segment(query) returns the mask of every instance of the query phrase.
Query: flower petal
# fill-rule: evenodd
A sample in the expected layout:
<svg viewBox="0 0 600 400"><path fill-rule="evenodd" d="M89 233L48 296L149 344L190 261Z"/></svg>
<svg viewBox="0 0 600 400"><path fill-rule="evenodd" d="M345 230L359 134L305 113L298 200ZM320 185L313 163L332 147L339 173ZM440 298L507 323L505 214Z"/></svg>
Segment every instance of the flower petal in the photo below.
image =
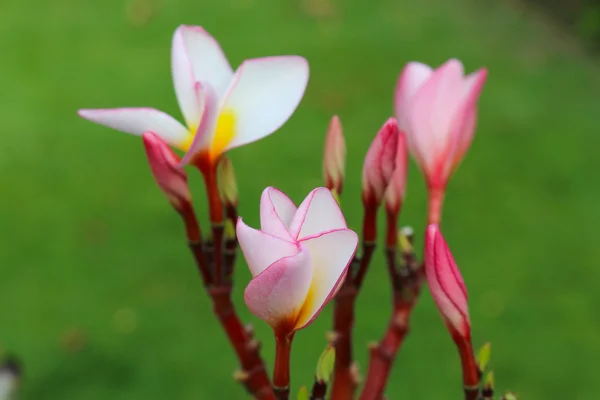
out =
<svg viewBox="0 0 600 400"><path fill-rule="evenodd" d="M405 197L407 180L408 164L408 156L406 136L403 132L399 132L396 154L395 168L385 193L385 205L387 212L393 215L397 215Z"/></svg>
<svg viewBox="0 0 600 400"><path fill-rule="evenodd" d="M78 111L79 116L91 121L123 132L140 136L147 131L152 131L169 144L176 147L181 147L188 137L188 132L186 128L172 117L164 112L151 108L119 108L115 109L82 109Z"/></svg>
<svg viewBox="0 0 600 400"><path fill-rule="evenodd" d="M304 58L297 56L279 56L247 60L237 70L233 81L228 90L221 108L221 112L230 113L234 116L234 135L225 145L223 151L255 141L270 134L282 126L291 116L302 99L308 80L309 71L307 62Z"/></svg>
<svg viewBox="0 0 600 400"><path fill-rule="evenodd" d="M438 225L432 224L427 228L425 255L425 270L429 287L437 307L444 319L448 321L452 326L464 335L468 334L470 327L466 288L463 279L445 240L439 230Z"/></svg>
<svg viewBox="0 0 600 400"><path fill-rule="evenodd" d="M175 92L179 106L187 125L189 129L194 129L199 125L202 114L201 100L198 96L196 85L196 80L191 62L186 49L183 34L182 35L183 28L179 27L173 35L171 53L171 69Z"/></svg>
<svg viewBox="0 0 600 400"><path fill-rule="evenodd" d="M175 31L175 37L181 37L181 41L188 60L193 71L194 81L208 82L212 85L219 99L222 98L230 83L233 76L233 71L225 55L217 41L207 32L201 26L190 26L182 25Z"/></svg>
<svg viewBox="0 0 600 400"><path fill-rule="evenodd" d="M395 111L398 122L399 128L405 132L408 128L408 111L410 102L413 96L431 75L433 71L431 67L425 64L417 62L410 62L404 68L400 76L396 87L395 96Z"/></svg>
<svg viewBox="0 0 600 400"><path fill-rule="evenodd" d="M195 156L204 151L208 152L208 149L214 133L218 115L218 100L213 87L207 82L197 82L195 85L195 90L199 99L201 98L202 116L193 139L181 161L181 165L185 165L191 162Z"/></svg>
<svg viewBox="0 0 600 400"><path fill-rule="evenodd" d="M304 303L311 284L312 276L311 257L307 249L302 249L299 253L293 256L281 258L270 265L261 273L252 280L246 288L244 294L245 302L252 313L269 324L275 329L283 329L293 331L296 318Z"/></svg>
<svg viewBox="0 0 600 400"><path fill-rule="evenodd" d="M288 232L288 228L293 218L297 208L287 195L280 191L272 187L267 187L263 192L261 196L260 207L261 230L266 233L279 237L288 241L295 241Z"/></svg>
<svg viewBox="0 0 600 400"><path fill-rule="evenodd" d="M296 329L300 329L311 323L316 317L320 311L331 299L346 275L347 269L355 253L358 242L358 237L356 233L348 229L341 229L328 232L321 235L303 239L300 245L307 248L311 255L313 270L312 281L308 296L296 323Z"/></svg>
<svg viewBox="0 0 600 400"><path fill-rule="evenodd" d="M276 261L284 257L289 257L298 254L300 250L296 244L284 240L280 238L249 227L239 217L236 228L237 236L240 246L252 275L257 276L271 264Z"/></svg>
<svg viewBox="0 0 600 400"><path fill-rule="evenodd" d="M346 222L337 202L329 190L322 187L313 190L306 198L299 207L290 225L289 231L291 236L297 240L332 230L347 228Z"/></svg>
<svg viewBox="0 0 600 400"><path fill-rule="evenodd" d="M463 103L461 111L456 118L453 133L455 140L455 145L454 156L452 161L449 166L450 168L454 167L461 161L472 142L475 130L477 111L477 101L481 94L485 82L487 78L487 70L484 68L467 76L464 82L463 96Z"/></svg>
<svg viewBox="0 0 600 400"><path fill-rule="evenodd" d="M463 89L463 68L461 63L457 60L452 59L433 72L431 76L414 96L409 107L409 127L407 131L411 151L430 180L444 181L448 176L442 176L439 170L448 156L448 148L450 144L452 125L462 103Z"/></svg>

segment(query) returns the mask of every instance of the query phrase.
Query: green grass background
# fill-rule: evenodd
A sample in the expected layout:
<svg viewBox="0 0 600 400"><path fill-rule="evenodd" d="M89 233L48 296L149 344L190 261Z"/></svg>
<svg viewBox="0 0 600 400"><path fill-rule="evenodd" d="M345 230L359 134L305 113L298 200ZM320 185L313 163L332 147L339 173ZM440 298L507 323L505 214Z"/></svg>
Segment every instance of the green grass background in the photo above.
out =
<svg viewBox="0 0 600 400"><path fill-rule="evenodd" d="M21 356L26 368L22 399L242 399L246 396L230 377L237 364L213 316L184 241L180 222L152 181L140 140L78 119L76 111L79 107L154 106L179 116L170 78L170 44L172 32L181 23L203 25L219 40L234 66L246 58L277 54L303 54L311 63L311 77L306 97L289 123L271 137L231 152L237 171L242 201L239 211L250 225L257 225L259 193L268 185L279 187L299 203L309 190L321 184L322 143L329 118L337 112L343 121L349 154L343 206L350 225L359 227L361 212L359 199L361 161L373 136L392 111L393 88L402 66L411 59L437 65L451 57L461 58L469 71L487 65L490 74L480 104L480 121L473 147L450 183L442 228L468 284L475 344L491 340L498 387L517 391L526 400L597 398L596 368L600 353L600 253L596 227L600 218L599 144L600 68L572 39L513 2L463 0L377 1L187 0L150 2L51 0L3 0L0 9L0 346ZM391 399L461 399L458 357L426 290L414 315L412 331L396 363L387 391ZM378 254L359 301L355 354L365 371L367 342L381 336L388 317L389 290L382 256ZM331 322L329 307L314 325L298 334L293 355L293 387L312 383L312 371ZM421 239L426 206L423 179L413 163L402 223L413 225ZM273 349L268 328L248 314L240 295L250 276L243 262L237 263L237 302L244 319L253 323L264 342L264 355L271 365ZM190 170L199 208L204 208L200 178Z"/></svg>

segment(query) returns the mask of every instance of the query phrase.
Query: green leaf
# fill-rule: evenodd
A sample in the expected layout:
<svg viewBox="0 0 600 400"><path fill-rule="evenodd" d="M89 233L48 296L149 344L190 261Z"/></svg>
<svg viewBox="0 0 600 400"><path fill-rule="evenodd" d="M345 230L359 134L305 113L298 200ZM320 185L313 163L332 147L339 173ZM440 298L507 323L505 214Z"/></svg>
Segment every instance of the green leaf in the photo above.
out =
<svg viewBox="0 0 600 400"><path fill-rule="evenodd" d="M481 371L485 371L491 358L491 343L487 342L481 348L478 353L477 360L478 365Z"/></svg>
<svg viewBox="0 0 600 400"><path fill-rule="evenodd" d="M297 396L297 400L309 400L309 394L308 389L304 386L302 386L299 391Z"/></svg>
<svg viewBox="0 0 600 400"><path fill-rule="evenodd" d="M319 358L317 365L316 374L316 380L320 382L329 383L334 368L335 362L335 348L330 344L323 352Z"/></svg>

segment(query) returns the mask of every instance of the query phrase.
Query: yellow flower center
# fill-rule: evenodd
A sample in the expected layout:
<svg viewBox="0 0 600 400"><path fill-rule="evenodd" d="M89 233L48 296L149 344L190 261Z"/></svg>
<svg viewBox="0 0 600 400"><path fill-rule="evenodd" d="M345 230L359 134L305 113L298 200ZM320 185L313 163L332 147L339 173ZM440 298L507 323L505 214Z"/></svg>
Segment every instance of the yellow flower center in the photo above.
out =
<svg viewBox="0 0 600 400"><path fill-rule="evenodd" d="M220 113L217 122L214 135L210 147L210 156L213 160L220 155L233 138L235 133L235 116L233 112L227 110ZM188 151L195 137L197 129L197 126L191 126L189 129L189 133L185 140L180 144L180 148L184 151Z"/></svg>

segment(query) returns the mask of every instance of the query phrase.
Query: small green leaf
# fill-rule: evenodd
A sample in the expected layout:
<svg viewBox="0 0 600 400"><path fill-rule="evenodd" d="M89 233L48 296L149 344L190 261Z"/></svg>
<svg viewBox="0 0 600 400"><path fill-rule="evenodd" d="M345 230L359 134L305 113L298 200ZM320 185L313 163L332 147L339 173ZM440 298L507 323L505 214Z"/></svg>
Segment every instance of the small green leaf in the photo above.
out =
<svg viewBox="0 0 600 400"><path fill-rule="evenodd" d="M309 394L308 389L304 386L302 386L299 391L297 396L297 400L309 400Z"/></svg>
<svg viewBox="0 0 600 400"><path fill-rule="evenodd" d="M406 253L413 253L412 237L414 233L412 227L407 226L400 229L398 233L398 247L401 252Z"/></svg>
<svg viewBox="0 0 600 400"><path fill-rule="evenodd" d="M515 394L511 392L507 392L502 398L502 400L518 400L518 398Z"/></svg>
<svg viewBox="0 0 600 400"><path fill-rule="evenodd" d="M224 232L225 234L225 238L228 239L235 239L236 237L236 231L233 223L231 220L227 219L225 222Z"/></svg>
<svg viewBox="0 0 600 400"><path fill-rule="evenodd" d="M478 353L477 360L477 361L479 368L482 372L485 371L491 358L491 343L487 342L481 348Z"/></svg>
<svg viewBox="0 0 600 400"><path fill-rule="evenodd" d="M484 388L491 390L493 390L495 381L493 371L490 371L487 375L484 381Z"/></svg>
<svg viewBox="0 0 600 400"><path fill-rule="evenodd" d="M315 375L318 382L324 382L325 384L329 383L334 368L335 362L335 349L332 345L328 345L319 358Z"/></svg>

